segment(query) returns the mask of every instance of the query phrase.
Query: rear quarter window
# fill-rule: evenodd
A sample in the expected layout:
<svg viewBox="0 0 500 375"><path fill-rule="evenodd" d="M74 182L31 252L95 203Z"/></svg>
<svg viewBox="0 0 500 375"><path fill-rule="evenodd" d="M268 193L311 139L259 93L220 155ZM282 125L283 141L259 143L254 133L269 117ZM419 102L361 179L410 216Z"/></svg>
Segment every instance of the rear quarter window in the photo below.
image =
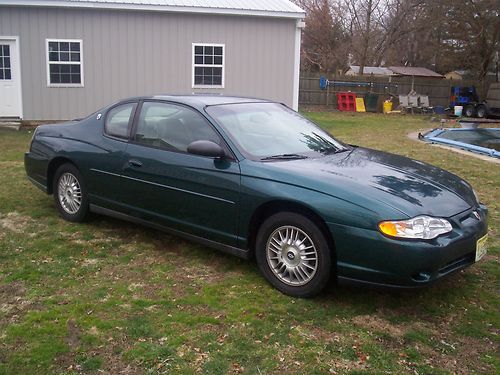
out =
<svg viewBox="0 0 500 375"><path fill-rule="evenodd" d="M105 133L111 136L121 138L128 138L133 116L137 103L127 103L115 107L111 109L108 113L106 117L105 124Z"/></svg>

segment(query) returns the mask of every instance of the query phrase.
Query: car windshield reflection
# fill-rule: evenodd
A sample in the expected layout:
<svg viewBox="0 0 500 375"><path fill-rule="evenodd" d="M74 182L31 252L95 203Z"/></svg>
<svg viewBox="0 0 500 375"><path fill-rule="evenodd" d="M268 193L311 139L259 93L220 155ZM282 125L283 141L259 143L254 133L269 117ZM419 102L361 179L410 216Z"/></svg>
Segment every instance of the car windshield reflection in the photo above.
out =
<svg viewBox="0 0 500 375"><path fill-rule="evenodd" d="M207 107L206 112L220 124L245 156L254 160L273 160L294 159L335 153L347 150L348 146L343 144L305 118L281 104L265 103L244 103L219 105Z"/></svg>

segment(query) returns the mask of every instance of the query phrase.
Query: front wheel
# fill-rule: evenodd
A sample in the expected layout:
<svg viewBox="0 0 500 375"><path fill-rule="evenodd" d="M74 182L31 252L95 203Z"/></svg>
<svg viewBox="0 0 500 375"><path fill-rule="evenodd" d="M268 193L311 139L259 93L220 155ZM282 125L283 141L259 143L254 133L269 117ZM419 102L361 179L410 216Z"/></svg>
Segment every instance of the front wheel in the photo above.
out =
<svg viewBox="0 0 500 375"><path fill-rule="evenodd" d="M477 117L480 118L486 118L487 116L487 109L485 105L479 105L477 108Z"/></svg>
<svg viewBox="0 0 500 375"><path fill-rule="evenodd" d="M321 292L328 282L331 274L331 250L323 233L313 221L302 215L290 212L282 212L269 217L261 226L258 233L256 243L256 257L259 268L266 279L276 288L285 294L295 297L311 297Z"/></svg>
<svg viewBox="0 0 500 375"><path fill-rule="evenodd" d="M86 188L82 175L74 165L68 163L60 166L57 170L54 177L54 184L53 193L56 206L62 217L66 220L74 222L83 222L87 215L89 206Z"/></svg>
<svg viewBox="0 0 500 375"><path fill-rule="evenodd" d="M467 105L464 109L465 118L466 117L471 118L475 117L476 113L476 111L474 105Z"/></svg>

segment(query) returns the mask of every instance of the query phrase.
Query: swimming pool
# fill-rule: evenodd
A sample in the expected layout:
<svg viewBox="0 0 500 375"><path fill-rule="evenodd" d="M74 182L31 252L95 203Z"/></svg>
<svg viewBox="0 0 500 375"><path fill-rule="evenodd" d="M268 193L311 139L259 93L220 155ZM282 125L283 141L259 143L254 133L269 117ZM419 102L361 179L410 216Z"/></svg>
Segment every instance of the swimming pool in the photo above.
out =
<svg viewBox="0 0 500 375"><path fill-rule="evenodd" d="M434 129L423 136L424 141L441 144L459 148L470 151L488 155L493 157L500 158L500 128L479 128L475 129L453 128L446 128L442 129Z"/></svg>

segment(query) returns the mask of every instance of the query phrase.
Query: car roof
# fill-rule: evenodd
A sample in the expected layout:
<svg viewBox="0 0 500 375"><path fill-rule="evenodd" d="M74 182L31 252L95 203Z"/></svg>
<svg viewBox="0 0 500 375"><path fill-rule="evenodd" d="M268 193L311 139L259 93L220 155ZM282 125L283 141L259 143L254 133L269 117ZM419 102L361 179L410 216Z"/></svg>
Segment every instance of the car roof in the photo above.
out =
<svg viewBox="0 0 500 375"><path fill-rule="evenodd" d="M245 97L229 96L225 96L214 94L171 95L165 94L167 95L159 95L139 97L126 99L127 101L132 100L140 100L151 99L171 101L185 104L196 107L200 107L202 108L207 106L227 104L246 103L271 102L271 101L264 99Z"/></svg>

